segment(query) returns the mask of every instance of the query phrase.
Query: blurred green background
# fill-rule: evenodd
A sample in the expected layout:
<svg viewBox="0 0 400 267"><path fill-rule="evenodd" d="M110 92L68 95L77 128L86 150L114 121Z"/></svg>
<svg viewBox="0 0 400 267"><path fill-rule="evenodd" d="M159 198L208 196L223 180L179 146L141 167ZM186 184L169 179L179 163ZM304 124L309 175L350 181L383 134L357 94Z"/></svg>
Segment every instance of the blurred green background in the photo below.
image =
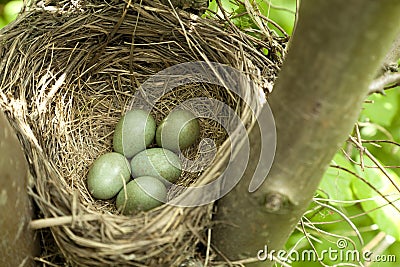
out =
<svg viewBox="0 0 400 267"><path fill-rule="evenodd" d="M338 249L339 241L346 240L346 247L338 250L343 252L355 250L360 251L374 251L378 255L385 256L390 262L369 262L364 259L349 261L340 257L336 260L326 257L318 261L284 260L288 265L301 267L332 266L357 266L390 267L400 266L400 194L397 186L400 185L400 114L400 88L396 87L386 91L386 95L375 94L368 97L363 107L358 123L359 133L364 145L385 168L386 175L376 167L374 162L363 154L352 144L347 142L337 153L323 179L314 201L309 208L297 230L290 237L286 245L287 251L295 251L300 252L313 250L319 256L327 249ZM274 26L272 22L266 24L276 35L283 37L292 34L295 18L296 0L251 0L253 8L259 9L264 17L275 22L279 27ZM230 13L232 21L244 31L254 35L259 29L254 18L246 13L246 9L242 2L236 2L232 0L222 0L222 7ZM0 0L0 29L15 19L22 5L22 1L14 1ZM212 16L221 12L214 0L209 5L211 12L207 12L204 16ZM392 205L387 205L387 200L392 201ZM361 167L361 161L366 168ZM357 135L356 130L353 135Z"/></svg>
<svg viewBox="0 0 400 267"><path fill-rule="evenodd" d="M0 0L0 28L2 28L16 18L23 5L23 1L16 1Z"/></svg>

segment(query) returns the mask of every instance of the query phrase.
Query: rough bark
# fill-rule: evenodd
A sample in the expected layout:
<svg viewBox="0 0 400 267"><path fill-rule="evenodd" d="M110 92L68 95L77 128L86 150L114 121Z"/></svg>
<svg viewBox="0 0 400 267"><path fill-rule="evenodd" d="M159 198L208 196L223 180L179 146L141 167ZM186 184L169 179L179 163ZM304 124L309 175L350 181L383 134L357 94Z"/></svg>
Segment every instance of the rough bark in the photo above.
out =
<svg viewBox="0 0 400 267"><path fill-rule="evenodd" d="M27 166L23 152L14 132L10 126L2 111L0 109L0 207L0 234L1 238L0 249L0 266L34 266L33 256L37 253L38 247L34 237L33 231L27 228L32 217L32 211L26 188L27 188Z"/></svg>
<svg viewBox="0 0 400 267"><path fill-rule="evenodd" d="M395 40L392 44L392 46L385 58L383 64L382 72L389 70L394 67L396 70L397 68L397 63L400 58L400 34L398 34Z"/></svg>
<svg viewBox="0 0 400 267"><path fill-rule="evenodd" d="M271 170L262 186L253 193L248 193L248 187L257 162L257 149L253 149L247 172L239 184L226 196L219 201L216 219L220 223L213 232L213 242L220 251L231 260L253 257L267 245L269 251L281 249L308 206L327 166L339 146L346 138L358 116L361 105L368 91L368 87L377 72L399 29L400 21L400 0L334 0L328 1L310 0L301 2L298 24L291 42L289 51L269 102L275 118L277 130L277 147L275 159ZM261 146L258 130L250 132L252 148ZM254 262L247 266L270 266L272 262Z"/></svg>

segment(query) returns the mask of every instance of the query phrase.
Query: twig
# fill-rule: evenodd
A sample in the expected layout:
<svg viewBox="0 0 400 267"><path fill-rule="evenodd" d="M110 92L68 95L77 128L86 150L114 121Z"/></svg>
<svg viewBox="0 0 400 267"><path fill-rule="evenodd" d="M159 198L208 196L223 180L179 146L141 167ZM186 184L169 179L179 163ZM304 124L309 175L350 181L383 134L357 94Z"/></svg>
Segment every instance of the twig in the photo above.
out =
<svg viewBox="0 0 400 267"><path fill-rule="evenodd" d="M382 207L388 205L390 205L399 212L400 212L400 210L397 206L393 204L396 200L395 201L391 201L387 196L383 194L371 183L368 180L354 172L345 168L344 167L331 165L330 167L342 170L347 172L356 177L366 184L368 186L381 197L388 203L380 207ZM372 211L376 209L371 210Z"/></svg>
<svg viewBox="0 0 400 267"><path fill-rule="evenodd" d="M87 215L83 215L76 217L78 218L74 218L74 216L67 216L50 218L40 219L34 220L29 223L30 229L35 230L49 227L58 226L69 224L72 224L74 220L75 221L89 221L98 220L101 216L94 214L85 214Z"/></svg>
<svg viewBox="0 0 400 267"><path fill-rule="evenodd" d="M206 256L204 262L204 267L207 267L208 264L210 259L209 260L210 256L211 242L211 229L208 229L207 234L207 241Z"/></svg>
<svg viewBox="0 0 400 267"><path fill-rule="evenodd" d="M398 192L400 192L400 187L396 182L381 164L362 144L363 143L358 142L354 137L350 136L350 140L360 149L363 150L364 154L369 158L371 159L371 160L381 171L389 180L394 187L395 187Z"/></svg>
<svg viewBox="0 0 400 267"><path fill-rule="evenodd" d="M394 141L388 140L361 140L363 144L364 143L385 143L392 144L396 146L400 146L400 143Z"/></svg>
<svg viewBox="0 0 400 267"><path fill-rule="evenodd" d="M363 150L361 149L359 149L360 159L360 166L362 171L364 171L364 165ZM361 135L359 129L359 125L356 123L355 127L358 141L360 142L358 143L362 143Z"/></svg>
<svg viewBox="0 0 400 267"><path fill-rule="evenodd" d="M369 87L369 91L368 94L370 95L374 93L377 93L385 95L384 91L386 87L387 86L395 84L396 86L400 85L400 73L390 73L388 74L384 74L380 76L374 80L373 81Z"/></svg>
<svg viewBox="0 0 400 267"><path fill-rule="evenodd" d="M364 251L362 252L373 252L373 255L379 255L395 242L396 240L395 238L383 232L379 232L362 250ZM373 261L366 261L364 264L365 267L367 267L371 266L372 262Z"/></svg>
<svg viewBox="0 0 400 267"><path fill-rule="evenodd" d="M265 1L267 2L269 7L273 9L278 10L285 11L294 15L296 14L296 11L294 11L289 8L287 8L283 6L279 6L274 4L269 0Z"/></svg>
<svg viewBox="0 0 400 267"><path fill-rule="evenodd" d="M362 245L364 244L364 240L356 225L352 222L350 218L346 216L343 212L336 208L331 205L323 203L314 199L314 202L323 207L333 211L345 220L347 223L353 230L358 238L358 239ZM339 237L341 236L336 236Z"/></svg>

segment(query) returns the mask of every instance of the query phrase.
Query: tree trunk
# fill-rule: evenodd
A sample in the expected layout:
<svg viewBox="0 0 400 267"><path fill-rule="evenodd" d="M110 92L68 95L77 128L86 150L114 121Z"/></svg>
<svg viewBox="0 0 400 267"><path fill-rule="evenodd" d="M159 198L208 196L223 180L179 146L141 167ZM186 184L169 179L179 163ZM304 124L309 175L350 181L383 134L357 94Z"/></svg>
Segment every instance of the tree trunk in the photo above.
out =
<svg viewBox="0 0 400 267"><path fill-rule="evenodd" d="M29 266L34 266L33 256L35 255L38 249L38 245L35 241L33 232L28 227L32 217L32 211L27 192L27 176L28 172L25 158L19 142L2 111L0 109L0 205L0 234L1 238L0 249L0 266L18 266L22 267Z"/></svg>
<svg viewBox="0 0 400 267"><path fill-rule="evenodd" d="M377 72L399 29L400 21L400 0L334 0L328 1L301 1L298 24L291 42L289 51L269 102L275 118L277 130L277 148L274 162L266 180L258 190L253 193L247 191L258 160L257 156L260 139L257 127L249 133L253 150L247 171L239 184L226 196L219 201L216 219L220 223L213 232L213 242L222 253L231 260L254 258L267 246L269 251L281 249L308 206L320 182L321 177L334 154L347 137L358 117L361 105L367 93L369 85ZM256 261L247 266L270 266L271 262Z"/></svg>

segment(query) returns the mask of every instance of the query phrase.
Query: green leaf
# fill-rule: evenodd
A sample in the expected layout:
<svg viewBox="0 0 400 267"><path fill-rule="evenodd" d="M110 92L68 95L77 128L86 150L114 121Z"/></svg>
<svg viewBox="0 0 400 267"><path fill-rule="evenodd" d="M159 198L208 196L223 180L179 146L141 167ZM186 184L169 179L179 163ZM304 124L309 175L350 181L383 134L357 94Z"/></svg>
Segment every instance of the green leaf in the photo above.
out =
<svg viewBox="0 0 400 267"><path fill-rule="evenodd" d="M287 34L291 35L293 30L295 18L296 2L295 0L270 0L272 1L257 0L257 3L262 14L275 22L283 28ZM274 30L281 36L283 35L277 28L270 23L268 23L268 27Z"/></svg>
<svg viewBox="0 0 400 267"><path fill-rule="evenodd" d="M218 6L217 1L213 0L215 1L209 1L209 4L208 9L209 9L214 12L217 12L218 8Z"/></svg>
<svg viewBox="0 0 400 267"><path fill-rule="evenodd" d="M398 142L400 142L400 87L397 87L390 90L386 91L388 97L380 96L381 99L395 103L394 106L397 106L395 113L389 112L386 114L392 118L388 126L379 125L378 123L364 125L361 129L361 138L368 140L388 140ZM376 157L386 165L395 166L399 165L400 159L400 147L393 144L379 142L378 145L365 143L364 146ZM360 121L372 121L372 117L378 117L373 120L379 120L388 122L391 118L385 118L384 110L382 104L376 103L374 104L363 104L366 108L361 114ZM400 175L400 169L393 169L393 171ZM383 117L379 119L378 113ZM370 114L368 118L366 113Z"/></svg>
<svg viewBox="0 0 400 267"><path fill-rule="evenodd" d="M353 193L360 199L362 199L361 205L364 211L368 213L368 214L381 230L390 235L396 238L396 240L400 240L400 193L396 188L382 172L382 171L377 168L366 168L362 171L360 166L356 167L358 174L371 184L374 188L380 192L378 193L366 183L359 179L354 179L352 183ZM400 187L400 179L395 172L389 169L386 170L394 182ZM364 162L365 166L376 166L368 157L364 157ZM388 201L383 197L380 194L385 196L393 204L388 204Z"/></svg>
<svg viewBox="0 0 400 267"><path fill-rule="evenodd" d="M337 202L340 201L350 201L354 200L354 196L350 186L354 176L350 173L344 170L336 168L329 167L325 173L322 179L319 187L322 194L326 195L326 197L330 199L335 200L330 202L331 205L340 206L349 206L355 204L352 202ZM337 152L331 164L339 166L353 172L355 172L353 165L341 152Z"/></svg>
<svg viewBox="0 0 400 267"><path fill-rule="evenodd" d="M11 1L7 3L4 7L4 11L3 9L5 19L9 22L13 21L21 10L23 6L23 1L18 1L18 0L16 1Z"/></svg>
<svg viewBox="0 0 400 267"><path fill-rule="evenodd" d="M4 21L4 20L0 15L0 29L7 25L6 21Z"/></svg>
<svg viewBox="0 0 400 267"><path fill-rule="evenodd" d="M230 0L222 0L221 2L223 9L227 11L229 13L233 13L238 8L239 4L239 3L233 0L234 1Z"/></svg>
<svg viewBox="0 0 400 267"><path fill-rule="evenodd" d="M398 90L389 90L386 92L386 96L378 94L374 94L368 97L368 101L369 100L373 101L373 103L364 103L364 108L361 115L362 120L372 122L384 127L390 126L391 122L395 116L398 109Z"/></svg>
<svg viewBox="0 0 400 267"><path fill-rule="evenodd" d="M397 86L391 90L387 91L387 95L392 96L392 98L396 101L398 106L397 110L392 119L391 124L390 131L393 136L395 140L400 141L400 119L399 121L400 114L400 110L399 106L400 100L400 86Z"/></svg>
<svg viewBox="0 0 400 267"><path fill-rule="evenodd" d="M398 242L393 243L390 247L381 253L379 254L385 256L387 260L384 266L387 267L398 267L398 263L400 256L400 242L396 241ZM371 267L380 267L382 266L382 262L379 262L372 264Z"/></svg>

